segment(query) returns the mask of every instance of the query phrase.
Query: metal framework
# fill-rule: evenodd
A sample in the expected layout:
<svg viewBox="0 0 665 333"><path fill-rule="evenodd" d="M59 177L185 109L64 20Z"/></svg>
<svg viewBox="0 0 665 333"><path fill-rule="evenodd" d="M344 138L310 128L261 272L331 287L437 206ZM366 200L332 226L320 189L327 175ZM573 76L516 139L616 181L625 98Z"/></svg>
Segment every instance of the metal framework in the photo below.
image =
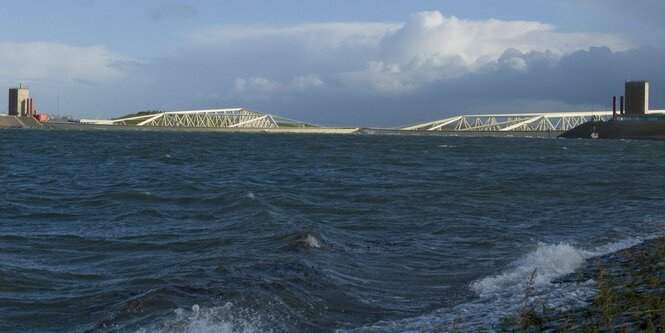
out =
<svg viewBox="0 0 665 333"><path fill-rule="evenodd" d="M611 111L591 111L587 112L538 113L520 114L498 114L476 115L464 115L423 123L399 127L396 129L405 130L444 131L468 131L472 132L493 131L524 131L528 132L537 131L566 131L573 128L594 118L599 119L607 120L613 116ZM664 114L665 110L650 110L650 114L657 113Z"/></svg>
<svg viewBox="0 0 665 333"><path fill-rule="evenodd" d="M112 120L110 124L119 125L153 126L158 127L188 127L211 128L275 128L279 127L272 115L257 112L242 108L237 108L233 109L219 109L203 110L162 112L146 115L120 119Z"/></svg>

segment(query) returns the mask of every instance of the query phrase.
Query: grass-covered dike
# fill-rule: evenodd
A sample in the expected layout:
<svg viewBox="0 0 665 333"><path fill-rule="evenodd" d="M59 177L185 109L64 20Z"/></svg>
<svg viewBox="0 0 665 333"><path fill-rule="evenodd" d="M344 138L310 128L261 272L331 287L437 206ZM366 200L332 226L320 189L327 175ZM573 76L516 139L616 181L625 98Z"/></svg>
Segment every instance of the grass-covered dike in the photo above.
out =
<svg viewBox="0 0 665 333"><path fill-rule="evenodd" d="M524 302L519 312L513 316L504 318L495 330L501 332L665 332L665 237L648 240L634 247L593 259L583 269L559 280L576 283L587 283L592 280L596 292L592 299L588 300L585 306L574 306L563 309L547 308L543 300L535 301L530 297L531 282L524 292ZM534 272L531 278L533 282L533 276L538 272Z"/></svg>

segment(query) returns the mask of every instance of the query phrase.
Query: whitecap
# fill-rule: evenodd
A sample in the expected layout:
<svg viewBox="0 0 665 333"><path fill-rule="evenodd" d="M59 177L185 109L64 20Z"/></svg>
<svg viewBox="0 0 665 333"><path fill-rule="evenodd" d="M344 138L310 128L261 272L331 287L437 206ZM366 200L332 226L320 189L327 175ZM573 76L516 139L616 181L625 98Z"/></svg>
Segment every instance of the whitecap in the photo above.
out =
<svg viewBox="0 0 665 333"><path fill-rule="evenodd" d="M513 264L514 268L506 271L498 275L484 278L472 283L470 289L483 298L494 296L508 292L512 294L521 292L535 270L536 273L532 282L534 286L541 286L550 282L555 278L571 273L580 268L587 258L591 257L594 253L587 251L578 249L566 243L552 245L552 244L539 243L536 250Z"/></svg>
<svg viewBox="0 0 665 333"><path fill-rule="evenodd" d="M251 191L249 192L244 196L252 200L255 200L255 196Z"/></svg>
<svg viewBox="0 0 665 333"><path fill-rule="evenodd" d="M385 321L351 330L353 332L415 332L444 330L473 331L480 329L486 331L494 331L501 320L516 314L524 303L527 295L524 291L529 288L530 292L526 301L530 304L541 304L550 308L561 309L589 305L585 303L596 293L596 283L592 279L582 283L566 282L554 282L559 278L576 271L588 260L595 257L619 251L641 243L641 238L630 238L588 250L582 249L566 243L553 244L539 243L534 251L517 260L501 273L476 280L469 285L470 290L477 294L477 298L450 308L443 308L421 316L394 321Z"/></svg>
<svg viewBox="0 0 665 333"><path fill-rule="evenodd" d="M261 316L257 315L252 311L237 307L229 302L224 305L206 308L196 304L192 306L191 311L180 309L175 309L173 317L155 325L149 328L140 329L135 333L235 333L273 332L269 323L265 322Z"/></svg>
<svg viewBox="0 0 665 333"><path fill-rule="evenodd" d="M313 236L308 234L302 240L303 243L310 248L320 248L320 244L318 240Z"/></svg>

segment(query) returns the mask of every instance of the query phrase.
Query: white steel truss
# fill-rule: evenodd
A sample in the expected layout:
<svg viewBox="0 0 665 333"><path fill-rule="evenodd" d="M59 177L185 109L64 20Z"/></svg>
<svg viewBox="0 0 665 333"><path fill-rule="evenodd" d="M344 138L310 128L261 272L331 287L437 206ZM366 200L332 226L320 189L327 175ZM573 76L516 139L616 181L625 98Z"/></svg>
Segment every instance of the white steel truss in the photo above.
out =
<svg viewBox="0 0 665 333"><path fill-rule="evenodd" d="M211 128L275 128L279 127L272 115L257 112L242 108L236 108L234 109L216 109L206 110L184 111L161 112L139 116L119 119L111 121L112 124L123 125L150 126L161 127L188 127Z"/></svg>
<svg viewBox="0 0 665 333"><path fill-rule="evenodd" d="M476 115L467 115L457 116L429 122L399 127L396 129L405 130L444 131L468 131L472 132L489 131L523 131L527 132L536 131L566 131L575 127L592 119L600 119L607 120L612 117L612 111L590 111L588 112L535 113L523 114L498 114ZM648 114L664 114L665 110L651 110Z"/></svg>

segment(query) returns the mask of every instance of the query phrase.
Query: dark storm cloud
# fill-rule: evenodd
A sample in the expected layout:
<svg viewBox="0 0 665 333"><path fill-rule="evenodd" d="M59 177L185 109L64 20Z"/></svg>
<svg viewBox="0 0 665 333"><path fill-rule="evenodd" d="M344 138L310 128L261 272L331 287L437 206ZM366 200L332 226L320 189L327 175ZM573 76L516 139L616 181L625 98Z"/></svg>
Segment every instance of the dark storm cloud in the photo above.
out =
<svg viewBox="0 0 665 333"><path fill-rule="evenodd" d="M541 52L522 53L512 50L506 51L496 64L459 80L442 82L432 86L454 96L472 97L486 99L547 99L560 100L570 104L599 103L613 94L621 94L624 80L650 80L657 86L661 85L665 76L661 69L665 64L665 51L647 47L612 53L608 48L600 47L576 52L557 60ZM526 70L515 70L505 63L514 58L522 59L526 64ZM665 90L661 93L655 92L655 101L660 102L665 94Z"/></svg>
<svg viewBox="0 0 665 333"><path fill-rule="evenodd" d="M326 125L355 126L394 126L449 117L462 114L491 113L578 111L586 110L593 106L597 109L608 108L612 95L622 95L625 80L649 80L651 84L651 109L665 109L665 50L645 46L616 53L605 47L594 47L561 57L549 52L523 52L513 49L506 50L497 60L463 76L431 82L411 93L396 95L374 94L348 86L331 76L322 75L320 79L326 86L316 86L311 89L294 89L292 82L281 84L265 79L255 79L255 90L249 90L252 98L240 95L230 95L225 92L236 89L232 80L238 73L231 69L213 65L214 59L197 58L195 62L187 61L193 59L171 59L167 62L149 65L150 75L162 76L161 90L157 96L147 98L164 102L160 107L166 109L182 108L231 107L243 106L266 112ZM251 78L242 84L252 85ZM195 90L182 90L183 85ZM168 66L169 72L162 71Z"/></svg>
<svg viewBox="0 0 665 333"><path fill-rule="evenodd" d="M422 120L443 118L458 114L501 112L511 113L520 112L533 112L582 111L592 106L596 109L604 109L610 105L611 95L623 95L623 85L626 80L649 80L651 87L650 105L652 109L665 109L665 72L661 70L665 65L665 50L647 47L612 53L608 48L592 48L574 53L559 59L542 52L521 53L515 50L507 50L497 62L478 71L456 80L444 80L433 83L411 99L419 112L411 114ZM525 69L513 67L516 58L524 61Z"/></svg>
<svg viewBox="0 0 665 333"><path fill-rule="evenodd" d="M652 84L652 105L663 109L663 69L665 50L645 47L627 50L632 44L615 35L599 33L559 32L556 27L538 22L489 20L471 21L444 16L436 11L415 14L405 24L345 23L311 24L274 28L240 27L210 27L193 32L179 46L176 54L154 59L139 59L121 56L100 48L81 49L57 45L0 44L6 61L0 61L0 72L40 78L63 77L77 78L76 87L88 90L68 99L84 105L93 103L110 117L147 109L174 110L203 109L215 107L242 107L325 125L360 126L393 126L473 113L570 111L604 107L611 96L621 94L624 80L648 79ZM20 67L23 62L12 62L12 54L36 55L51 54L50 61L41 66ZM182 11L157 6L153 14L155 19L176 15ZM97 83L104 89L86 85L81 79ZM77 62L70 61L72 55L86 55Z"/></svg>
<svg viewBox="0 0 665 333"><path fill-rule="evenodd" d="M626 80L649 80L651 85L651 109L665 109L665 54L665 50L650 48L633 49L622 52L612 52L607 48L600 47L576 52L562 58L558 58L546 52L531 52L523 53L513 49L506 50L500 59L475 72L459 78L434 82L413 94L398 96L368 95L339 87L334 89L324 89L313 92L302 92L252 105L258 109L329 125L384 126L394 126L444 118L462 114L579 111L587 110L592 106L598 110L610 107L611 95L623 95L623 85Z"/></svg>

